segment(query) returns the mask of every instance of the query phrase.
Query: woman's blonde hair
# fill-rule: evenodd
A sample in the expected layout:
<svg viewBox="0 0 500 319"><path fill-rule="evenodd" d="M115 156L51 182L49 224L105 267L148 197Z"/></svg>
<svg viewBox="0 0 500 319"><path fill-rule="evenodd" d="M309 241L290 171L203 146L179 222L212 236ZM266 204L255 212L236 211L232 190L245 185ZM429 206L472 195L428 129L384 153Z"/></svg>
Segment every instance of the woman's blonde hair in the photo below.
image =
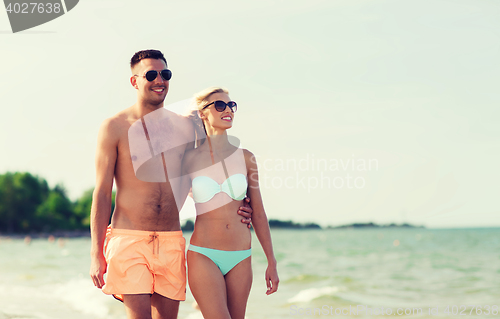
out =
<svg viewBox="0 0 500 319"><path fill-rule="evenodd" d="M224 93L229 95L229 93L227 89L220 87L209 87L199 92L194 95L194 101L196 105L198 110L201 110L207 103L208 105L208 99L212 94L219 93Z"/></svg>
<svg viewBox="0 0 500 319"><path fill-rule="evenodd" d="M199 116L198 112L202 110L208 103L208 98L213 94L218 93L222 93L229 94L229 91L227 89L220 87L209 87L199 92L194 95L193 100L194 105L192 110L186 116L193 122L195 129L196 134L197 146L200 144L200 140L205 138L207 135L206 129L203 121Z"/></svg>

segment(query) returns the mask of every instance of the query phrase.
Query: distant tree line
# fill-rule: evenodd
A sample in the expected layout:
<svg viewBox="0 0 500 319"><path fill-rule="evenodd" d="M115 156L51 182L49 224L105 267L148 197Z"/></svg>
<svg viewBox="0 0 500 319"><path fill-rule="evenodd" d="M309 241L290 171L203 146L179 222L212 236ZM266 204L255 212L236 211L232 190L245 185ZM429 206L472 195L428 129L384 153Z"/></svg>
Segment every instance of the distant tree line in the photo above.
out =
<svg viewBox="0 0 500 319"><path fill-rule="evenodd" d="M390 223L392 224L382 225L376 224L372 222L366 223L354 223L346 225L336 226L329 226L325 228L330 229L339 229L362 228L424 228L424 226L416 226L406 223L400 224ZM269 224L271 228L276 228L299 229L322 229L322 227L315 223L296 223L292 221L283 221L274 219L270 219Z"/></svg>
<svg viewBox="0 0 500 319"><path fill-rule="evenodd" d="M19 172L13 173L0 174L0 232L15 233L42 232L49 232L57 230L85 230L89 228L90 222L90 213L93 189L86 190L80 198L73 202L67 197L66 191L62 185L57 185L53 188L50 188L46 180L28 173L23 173ZM115 194L113 193L112 209L114 209L114 198Z"/></svg>
<svg viewBox="0 0 500 319"><path fill-rule="evenodd" d="M0 174L0 233L15 233L48 232L66 230L88 230L90 225L90 213L92 201L93 188L84 192L80 198L73 202L67 196L66 191L62 185L57 185L53 188L49 187L46 180L28 173L15 172L17 173L10 173ZM269 224L271 228L304 229L321 229L320 225L313 223L296 223L292 221L285 221L270 219ZM358 223L326 228L351 228L398 227L416 227L405 223L400 225L393 224L387 225L379 225L371 223ZM189 220L183 225L182 230L191 231L195 228L193 221ZM114 210L115 193L113 192L111 212Z"/></svg>
<svg viewBox="0 0 500 319"><path fill-rule="evenodd" d="M303 224L294 222L289 220L290 221L284 221L273 219L269 219L269 224L270 228L274 228L303 229L321 229L321 226L315 223L307 223Z"/></svg>
<svg viewBox="0 0 500 319"><path fill-rule="evenodd" d="M273 219L271 219L268 221L270 228L275 228L298 229L321 229L321 226L317 224L313 223L306 223L302 224L300 223L296 223L292 221L284 221ZM181 228L184 231L193 231L194 229L194 223L192 220L188 219Z"/></svg>
<svg viewBox="0 0 500 319"><path fill-rule="evenodd" d="M372 222L368 222L370 223L356 223L345 225L338 226L332 227L334 226L328 226L329 229L334 229L353 228L426 228L423 226L417 226L406 223L399 224L399 225L394 223L383 225L376 224Z"/></svg>

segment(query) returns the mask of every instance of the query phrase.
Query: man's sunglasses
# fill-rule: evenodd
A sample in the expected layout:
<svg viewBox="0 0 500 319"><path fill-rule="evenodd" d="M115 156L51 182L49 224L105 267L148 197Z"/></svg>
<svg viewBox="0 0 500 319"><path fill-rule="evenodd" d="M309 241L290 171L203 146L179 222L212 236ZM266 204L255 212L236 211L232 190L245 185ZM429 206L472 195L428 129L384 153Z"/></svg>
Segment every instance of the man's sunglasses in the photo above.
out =
<svg viewBox="0 0 500 319"><path fill-rule="evenodd" d="M229 107L233 113L237 111L237 103L233 101L226 103L225 102L221 100L217 100L217 101L212 102L202 108L202 110L208 107L213 104L214 104L215 108L218 112L223 112L226 108L226 106L230 106Z"/></svg>
<svg viewBox="0 0 500 319"><path fill-rule="evenodd" d="M170 80L172 76L172 72L168 69L165 69L159 72L154 70L147 71L143 77L144 77L150 82L154 81L157 78L158 74L159 73L164 81L168 81ZM136 76L140 76L138 75L133 75Z"/></svg>

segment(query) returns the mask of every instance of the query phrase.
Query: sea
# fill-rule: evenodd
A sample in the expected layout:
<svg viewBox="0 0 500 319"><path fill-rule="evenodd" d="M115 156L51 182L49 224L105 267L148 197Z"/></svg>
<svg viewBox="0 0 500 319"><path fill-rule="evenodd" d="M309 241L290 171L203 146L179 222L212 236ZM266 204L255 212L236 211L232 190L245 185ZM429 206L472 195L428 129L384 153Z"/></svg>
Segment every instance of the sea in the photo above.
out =
<svg viewBox="0 0 500 319"><path fill-rule="evenodd" d="M367 318L380 317L442 318L466 316L500 318L500 228L463 229L380 228L364 229L339 229L305 230L272 229L272 235L280 280L278 292L267 297L264 277L267 261L254 235L252 261L254 280L248 303L246 317L250 319L274 318L347 317ZM93 286L89 276L90 250L90 238L58 238L52 241L45 239L24 240L1 237L0 242L0 319L55 319L126 318L123 305ZM180 303L179 318L195 319L203 317L193 306L194 299L188 289L187 300ZM192 233L185 232L187 241Z"/></svg>

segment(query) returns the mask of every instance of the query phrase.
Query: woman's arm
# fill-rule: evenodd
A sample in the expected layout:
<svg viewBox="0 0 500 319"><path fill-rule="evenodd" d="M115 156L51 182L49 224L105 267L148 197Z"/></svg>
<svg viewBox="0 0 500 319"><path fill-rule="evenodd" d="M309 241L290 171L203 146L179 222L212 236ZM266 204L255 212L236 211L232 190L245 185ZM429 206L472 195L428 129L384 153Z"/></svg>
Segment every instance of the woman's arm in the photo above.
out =
<svg viewBox="0 0 500 319"><path fill-rule="evenodd" d="M265 212L259 186L257 164L255 156L247 150L244 150L246 164L247 170L248 188L247 192L252 201L253 214L252 215L252 224L259 241L260 242L268 261L268 266L266 272L266 282L268 289L266 294L271 294L277 291L279 280L277 272L277 262L274 255L270 231L268 221Z"/></svg>

